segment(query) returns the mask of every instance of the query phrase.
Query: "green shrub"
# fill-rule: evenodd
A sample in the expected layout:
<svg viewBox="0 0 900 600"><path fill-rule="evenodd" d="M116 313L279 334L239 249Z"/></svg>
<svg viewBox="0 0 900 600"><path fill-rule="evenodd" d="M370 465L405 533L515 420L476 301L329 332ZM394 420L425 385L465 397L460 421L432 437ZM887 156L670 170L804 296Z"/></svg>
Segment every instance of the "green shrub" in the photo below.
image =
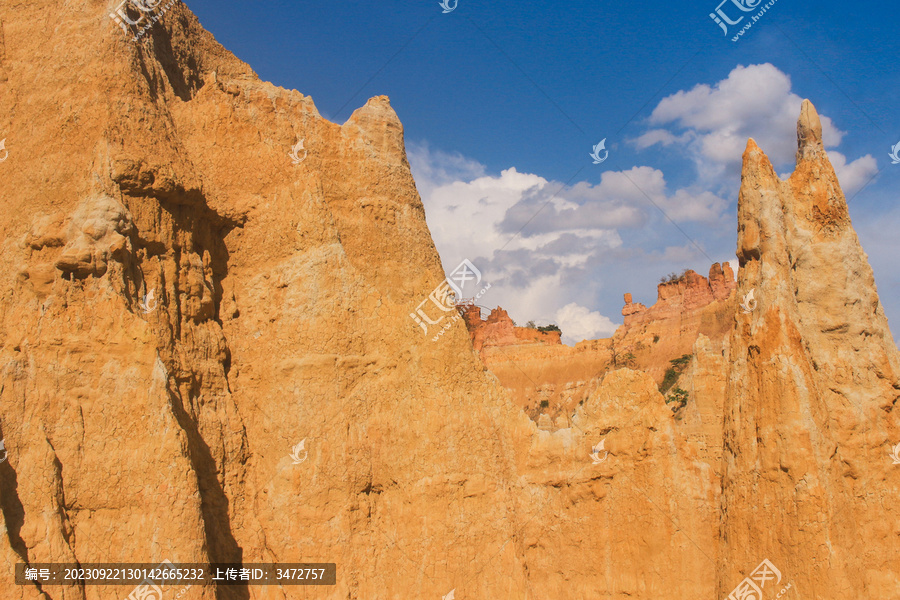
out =
<svg viewBox="0 0 900 600"><path fill-rule="evenodd" d="M549 401L547 400L542 400L540 403L540 408L548 408L549 406Z"/></svg>
<svg viewBox="0 0 900 600"><path fill-rule="evenodd" d="M686 275L689 269L685 269L679 274L671 273L667 276L665 276L660 279L660 283L666 284L678 282L682 280Z"/></svg>
<svg viewBox="0 0 900 600"><path fill-rule="evenodd" d="M664 394L675 384L683 371L689 363L692 357L689 353L679 358L670 360L671 367L665 372L664 378L659 387L660 392Z"/></svg>
<svg viewBox="0 0 900 600"><path fill-rule="evenodd" d="M537 327L538 331L545 332L549 332L553 331L562 333L561 332L560 328L555 324L551 324L546 326Z"/></svg>
<svg viewBox="0 0 900 600"><path fill-rule="evenodd" d="M663 381L659 384L659 391L664 394L674 385L678 378L680 374L676 372L674 368L669 368L665 373Z"/></svg>
<svg viewBox="0 0 900 600"><path fill-rule="evenodd" d="M688 365L692 357L692 354L687 354L677 359L670 360L670 362L674 368L678 369L679 374Z"/></svg>

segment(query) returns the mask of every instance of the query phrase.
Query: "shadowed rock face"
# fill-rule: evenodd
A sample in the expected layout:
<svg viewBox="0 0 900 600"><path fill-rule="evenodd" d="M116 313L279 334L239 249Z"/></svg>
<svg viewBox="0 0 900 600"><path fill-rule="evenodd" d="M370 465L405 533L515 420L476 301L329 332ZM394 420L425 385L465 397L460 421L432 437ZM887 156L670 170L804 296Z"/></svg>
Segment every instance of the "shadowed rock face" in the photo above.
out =
<svg viewBox="0 0 900 600"><path fill-rule="evenodd" d="M625 368L607 373L558 430L539 429L483 368L459 320L436 343L408 316L444 279L405 156L402 125L385 97L373 98L341 126L321 119L310 97L265 83L203 30L187 7L177 3L137 44L106 20L107 2L35 0L4 11L0 25L0 114L8 115L7 148L16 147L0 170L5 195L0 222L0 431L9 455L0 467L0 584L3 600L126 598L134 587L14 586L13 565L20 562L337 562L338 584L315 592L321 598L440 598L455 587L458 598L568 597L654 600L721 597L765 552L801 590L887 598L895 583L897 481L882 446L896 433L896 358L871 279L825 154L810 146L790 182L779 182L761 152L748 150L741 200L739 293L759 291L756 312L735 317L736 328L719 346L701 334L683 384L692 400L674 416L648 374ZM304 589L194 586L182 599L306 598ZM301 138L309 155L297 166L287 154ZM289 453L303 439L306 453L298 465ZM46 32L48 14L61 18ZM603 440L606 454L590 452Z"/></svg>

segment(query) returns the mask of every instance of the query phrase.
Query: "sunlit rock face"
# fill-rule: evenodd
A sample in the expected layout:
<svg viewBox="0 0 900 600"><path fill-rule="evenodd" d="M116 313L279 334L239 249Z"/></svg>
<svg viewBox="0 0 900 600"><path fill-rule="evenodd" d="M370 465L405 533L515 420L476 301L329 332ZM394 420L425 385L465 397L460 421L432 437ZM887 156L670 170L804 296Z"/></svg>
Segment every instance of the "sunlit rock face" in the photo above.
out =
<svg viewBox="0 0 900 600"><path fill-rule="evenodd" d="M724 422L725 443L718 595L729 592L740 566L750 569L767 557L792 579L802 597L895 597L900 589L898 512L900 508L900 474L888 455L891 443L900 441L900 416L898 412L900 360L879 301L872 272L850 222L845 198L823 147L820 121L813 104L804 100L798 125L797 168L787 181L780 181L764 152L751 139L745 152L738 212L739 297L755 289L756 307L750 312L739 311L730 339Z"/></svg>
<svg viewBox="0 0 900 600"><path fill-rule="evenodd" d="M609 362L616 349L599 343L578 367L593 384L565 419L536 424L476 355L463 320L456 320L437 340L409 316L445 279L406 159L402 125L385 97L372 98L341 126L322 119L309 97L265 83L204 31L186 5L176 4L136 43L111 22L106 1L33 0L3 10L0 107L10 156L0 167L4 197L0 222L0 431L8 457L0 465L0 584L3 599L102 600L128 597L134 586L17 586L12 581L15 563L334 562L339 566L336 586L313 588L193 586L181 599L408 598L557 598L668 599L720 597L766 556L807 595L888 598L897 586L897 474L886 455L886 440L896 438L897 356L836 181L810 124L797 173L780 183L755 145L748 152L740 211L738 296L756 288L759 307L744 315L710 278L711 303L730 304L732 329L718 341L698 329L681 385L691 397L676 413L665 402L651 373ZM303 141L301 161L289 155Z"/></svg>

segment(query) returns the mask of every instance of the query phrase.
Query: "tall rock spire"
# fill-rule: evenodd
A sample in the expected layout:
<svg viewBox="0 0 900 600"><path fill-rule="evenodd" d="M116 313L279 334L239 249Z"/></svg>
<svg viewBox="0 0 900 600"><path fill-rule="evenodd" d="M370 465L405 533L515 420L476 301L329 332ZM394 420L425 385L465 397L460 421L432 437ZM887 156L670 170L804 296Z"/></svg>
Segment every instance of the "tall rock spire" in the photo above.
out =
<svg viewBox="0 0 900 600"><path fill-rule="evenodd" d="M877 295L873 274L851 224L843 192L823 146L821 122L813 105L804 99L798 124L797 168L787 181L780 181L767 157L751 139L745 151L738 211L739 299L753 292L757 304L744 303L751 311L738 313L729 346L731 365L725 403L725 443L722 505L723 515L718 592L722 598L765 557L771 561L804 597L828 597L838 591L856 597L892 597L900 587L900 575L892 561L900 548L896 532L900 495L897 474L887 454L891 441L900 442L900 417L896 406L900 393L900 359Z"/></svg>

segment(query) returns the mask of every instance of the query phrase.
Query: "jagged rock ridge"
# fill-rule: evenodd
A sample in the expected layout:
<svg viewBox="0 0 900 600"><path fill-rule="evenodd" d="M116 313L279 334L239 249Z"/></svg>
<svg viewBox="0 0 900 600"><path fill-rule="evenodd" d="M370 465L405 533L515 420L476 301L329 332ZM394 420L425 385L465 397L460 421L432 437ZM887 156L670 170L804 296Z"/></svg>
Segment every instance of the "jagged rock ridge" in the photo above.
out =
<svg viewBox="0 0 900 600"><path fill-rule="evenodd" d="M633 303L631 293L625 293L624 321L612 338L582 341L573 347L561 345L557 332L543 333L530 328L516 327L504 310L497 308L483 321L479 307L466 307L463 314L475 348L484 363L513 397L515 403L526 411L533 420L549 419L551 429L569 427L572 410L589 398L608 370L624 367L638 369L651 375L658 384L662 382L673 360L689 354L701 334L719 345L732 328L736 285L731 265L714 263L710 268L708 279L689 269L675 279L659 283L657 302L649 308L639 303Z"/></svg>

